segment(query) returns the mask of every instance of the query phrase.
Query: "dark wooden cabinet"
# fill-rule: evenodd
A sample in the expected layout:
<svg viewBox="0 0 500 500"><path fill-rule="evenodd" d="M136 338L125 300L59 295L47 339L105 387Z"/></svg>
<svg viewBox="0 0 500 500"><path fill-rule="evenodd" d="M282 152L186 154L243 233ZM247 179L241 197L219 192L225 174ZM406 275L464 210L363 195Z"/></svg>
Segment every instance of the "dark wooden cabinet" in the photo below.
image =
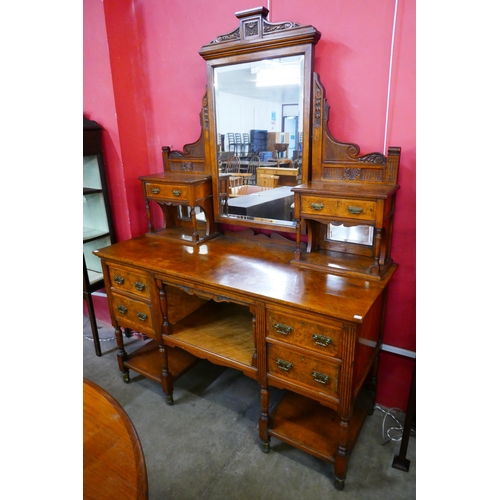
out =
<svg viewBox="0 0 500 500"><path fill-rule="evenodd" d="M105 286L100 259L93 254L94 250L112 244L116 241L110 205L101 138L102 127L96 122L89 120L84 117L83 122L83 297L87 304L89 319L91 326L96 355L101 356L100 342L93 303L92 294Z"/></svg>

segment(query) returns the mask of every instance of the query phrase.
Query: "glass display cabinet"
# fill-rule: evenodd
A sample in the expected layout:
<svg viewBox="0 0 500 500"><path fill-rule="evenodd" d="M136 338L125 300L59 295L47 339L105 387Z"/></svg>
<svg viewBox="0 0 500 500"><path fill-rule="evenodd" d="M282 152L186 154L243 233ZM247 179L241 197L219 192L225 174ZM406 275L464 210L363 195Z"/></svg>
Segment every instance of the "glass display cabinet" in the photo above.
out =
<svg viewBox="0 0 500 500"><path fill-rule="evenodd" d="M91 326L96 355L101 356L101 349L93 302L91 294L105 287L100 259L93 254L94 250L110 245L116 241L111 212L108 188L106 179L101 136L102 127L96 122L89 120L84 117L83 122L83 297L86 302Z"/></svg>

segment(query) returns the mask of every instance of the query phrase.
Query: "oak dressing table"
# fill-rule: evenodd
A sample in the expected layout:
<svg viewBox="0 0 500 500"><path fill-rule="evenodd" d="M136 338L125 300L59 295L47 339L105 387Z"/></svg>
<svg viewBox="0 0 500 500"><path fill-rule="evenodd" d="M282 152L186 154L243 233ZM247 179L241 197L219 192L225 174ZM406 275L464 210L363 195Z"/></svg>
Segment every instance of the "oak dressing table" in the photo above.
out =
<svg viewBox="0 0 500 500"><path fill-rule="evenodd" d="M359 157L356 145L338 143L327 131L328 107L318 77L312 72L313 50L321 35L315 28L290 22L268 23L267 11L264 7L236 13L240 23L235 31L220 36L199 51L207 62L208 86L203 101L201 139L178 152L163 148L164 172L160 177L167 184L182 172L186 186L198 179L206 189L206 176L211 174L214 223L235 223L248 228L241 233L214 234L213 225L207 233L214 237L192 243L170 235L142 236L95 251L101 259L111 315L119 350L118 363L126 383L131 369L160 383L168 404L173 404L174 381L201 358L240 371L260 385L259 436L265 453L271 449L271 435L333 464L336 489L344 488L348 458L366 416L373 410L377 380L378 356L381 347L388 285L397 267L390 257L391 230L394 211L399 149L391 148L389 157L376 153ZM218 69L258 62L268 57L288 60L301 68L303 95L314 96L314 120L310 98L303 101L302 185L294 187L293 221L227 215L227 182L218 174L217 135L228 132L219 128L222 97L215 91L214 80L222 76ZM122 329L138 330L152 340L133 353L125 352ZM285 396L270 414L269 386L287 390ZM335 229L340 224L347 227L348 237L337 238ZM269 237L253 229L272 229ZM154 182L147 175L142 182ZM358 241L357 233L368 238Z"/></svg>

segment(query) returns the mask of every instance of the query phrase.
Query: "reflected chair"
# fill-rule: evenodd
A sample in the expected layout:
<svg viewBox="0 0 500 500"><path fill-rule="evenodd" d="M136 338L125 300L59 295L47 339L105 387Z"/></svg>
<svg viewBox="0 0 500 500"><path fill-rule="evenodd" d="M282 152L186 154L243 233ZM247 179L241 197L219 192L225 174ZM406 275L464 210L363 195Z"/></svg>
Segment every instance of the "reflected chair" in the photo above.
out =
<svg viewBox="0 0 500 500"><path fill-rule="evenodd" d="M250 158L248 166L247 173L251 173L252 175L251 177L247 178L247 184L252 185L256 185L256 182L257 168L260 167L260 158L255 155Z"/></svg>
<svg viewBox="0 0 500 500"><path fill-rule="evenodd" d="M274 188L278 187L279 177L280 176L268 174L263 174L260 176L262 188L263 187L270 188Z"/></svg>
<svg viewBox="0 0 500 500"><path fill-rule="evenodd" d="M228 143L228 151L231 151L236 152L235 138L234 133L227 133Z"/></svg>
<svg viewBox="0 0 500 500"><path fill-rule="evenodd" d="M238 156L233 156L227 160L225 172L228 173L239 173L240 171L240 160Z"/></svg>
<svg viewBox="0 0 500 500"><path fill-rule="evenodd" d="M252 152L252 145L250 139L250 134L248 133L243 133L242 136L242 142L243 154L248 155Z"/></svg>
<svg viewBox="0 0 500 500"><path fill-rule="evenodd" d="M243 181L241 176L230 176L229 179L229 197L231 197L239 194L239 190L243 185Z"/></svg>
<svg viewBox="0 0 500 500"><path fill-rule="evenodd" d="M241 155L242 154L243 144L241 133L236 133L234 134L235 146L235 151L237 155Z"/></svg>

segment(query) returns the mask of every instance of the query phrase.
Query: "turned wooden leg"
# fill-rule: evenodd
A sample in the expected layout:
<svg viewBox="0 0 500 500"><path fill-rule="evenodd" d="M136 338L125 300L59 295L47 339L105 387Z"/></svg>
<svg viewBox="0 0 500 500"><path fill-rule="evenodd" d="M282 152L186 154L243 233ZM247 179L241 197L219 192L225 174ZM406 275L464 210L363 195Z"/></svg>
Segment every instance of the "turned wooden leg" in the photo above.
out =
<svg viewBox="0 0 500 500"><path fill-rule="evenodd" d="M268 453L270 448L270 438L268 432L268 428L270 424L269 407L269 392L267 388L261 387L260 395L261 403L261 415L259 421L259 437L260 437L264 453Z"/></svg>
<svg viewBox="0 0 500 500"><path fill-rule="evenodd" d="M161 381L162 389L164 393L167 404L171 406L174 402L173 397L173 379L172 375L168 370L168 354L166 346L165 347L162 343L159 347L159 354L161 359L162 369Z"/></svg>
<svg viewBox="0 0 500 500"><path fill-rule="evenodd" d="M374 249L374 262L371 268L371 273L377 275L380 271L380 259L381 247L383 228L375 228Z"/></svg>
<svg viewBox="0 0 500 500"><path fill-rule="evenodd" d="M190 212L193 229L192 237L192 241L194 242L198 242L199 240L199 235L197 230L197 226L196 215L195 206L191 206L193 207L190 207Z"/></svg>
<svg viewBox="0 0 500 500"><path fill-rule="evenodd" d="M349 423L348 419L341 418L339 431L340 435L339 445L335 456L334 471L334 485L335 489L340 490L344 489L347 467L348 451L347 446L347 442Z"/></svg>
<svg viewBox="0 0 500 500"><path fill-rule="evenodd" d="M122 376L125 383L128 383L130 380L129 369L124 366L124 362L127 358L127 354L124 347L123 339L123 335L122 331L120 327L115 327L115 337L118 348L117 361L118 359L119 368L122 373Z"/></svg>

